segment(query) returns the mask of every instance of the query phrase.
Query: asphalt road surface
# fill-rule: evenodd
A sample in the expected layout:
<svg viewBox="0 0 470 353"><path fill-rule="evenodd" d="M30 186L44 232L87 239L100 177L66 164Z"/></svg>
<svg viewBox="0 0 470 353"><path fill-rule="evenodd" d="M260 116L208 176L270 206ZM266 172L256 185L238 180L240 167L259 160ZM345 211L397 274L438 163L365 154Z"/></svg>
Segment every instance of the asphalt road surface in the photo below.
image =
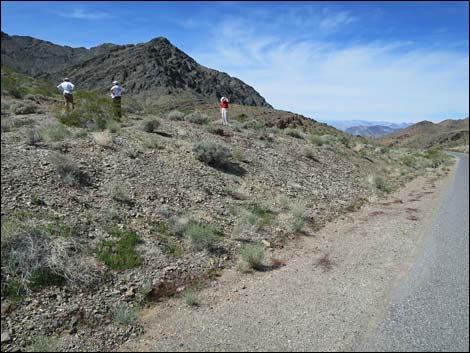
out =
<svg viewBox="0 0 470 353"><path fill-rule="evenodd" d="M407 276L393 293L392 298L383 318L377 328L360 349L362 351L446 351L469 352L469 160L468 155L454 154L460 159L454 182L451 186L438 211L436 218L431 225L428 236L421 251Z"/></svg>

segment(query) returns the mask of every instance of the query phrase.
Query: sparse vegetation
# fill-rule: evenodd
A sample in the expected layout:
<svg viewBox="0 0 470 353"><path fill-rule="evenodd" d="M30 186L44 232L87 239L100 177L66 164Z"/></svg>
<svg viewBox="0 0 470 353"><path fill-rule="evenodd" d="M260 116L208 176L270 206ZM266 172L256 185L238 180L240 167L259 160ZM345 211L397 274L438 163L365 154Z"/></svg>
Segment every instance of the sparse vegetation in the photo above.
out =
<svg viewBox="0 0 470 353"><path fill-rule="evenodd" d="M215 141L201 141L193 145L193 150L199 160L209 165L216 166L223 166L229 163L229 160L232 156L228 147L222 144Z"/></svg>
<svg viewBox="0 0 470 353"><path fill-rule="evenodd" d="M84 186L89 184L89 178L87 174L81 171L77 164L69 157L62 154L56 153L51 156L50 159L55 168L56 172L61 176L65 184L72 186Z"/></svg>
<svg viewBox="0 0 470 353"><path fill-rule="evenodd" d="M136 310L132 307L126 304L119 304L114 311L113 319L114 317L115 322L120 323L118 324L129 326L134 324L137 320L137 314Z"/></svg>
<svg viewBox="0 0 470 353"><path fill-rule="evenodd" d="M159 128L161 124L160 120L154 118L154 119L145 120L142 127L145 132L152 133L156 132L158 128Z"/></svg>
<svg viewBox="0 0 470 353"><path fill-rule="evenodd" d="M177 110L173 110L167 114L167 118L170 120L177 121L183 121L185 117L185 115L184 113Z"/></svg>
<svg viewBox="0 0 470 353"><path fill-rule="evenodd" d="M154 136L148 136L142 140L142 147L146 149L154 149L159 150L164 149L164 147L161 143L160 139L158 137Z"/></svg>
<svg viewBox="0 0 470 353"><path fill-rule="evenodd" d="M102 131L100 132L96 132L92 134L95 142L98 145L105 148L112 148L114 145L115 139L113 135L110 132L106 131Z"/></svg>
<svg viewBox="0 0 470 353"><path fill-rule="evenodd" d="M217 236L218 232L216 228L210 225L190 219L184 228L183 232L186 237L190 240L190 245L193 250L200 251L205 250L209 251L213 250L217 242Z"/></svg>
<svg viewBox="0 0 470 353"><path fill-rule="evenodd" d="M242 261L247 264L250 269L261 270L263 267L262 263L265 255L265 251L262 245L247 245L241 250L240 255ZM240 267L243 269L243 265Z"/></svg>
<svg viewBox="0 0 470 353"><path fill-rule="evenodd" d="M285 128L284 133L287 135L298 139L302 139L303 138L301 132L296 129L290 128L286 129Z"/></svg>
<svg viewBox="0 0 470 353"><path fill-rule="evenodd" d="M17 290L29 290L48 285L61 285L67 282L72 285L87 284L91 283L95 278L93 273L85 263L81 262L77 255L81 248L76 241L74 237L68 236L72 232L71 228L60 222L50 220L46 223L30 220L24 220L19 216L14 218L2 221L1 254L3 268L10 273L17 282L10 288L17 288Z"/></svg>
<svg viewBox="0 0 470 353"><path fill-rule="evenodd" d="M141 239L135 231L114 229L109 231L109 233L119 239L108 240L103 242L100 247L97 254L98 258L113 270L120 271L133 268L141 264L141 259L138 253L136 252L135 247Z"/></svg>
<svg viewBox="0 0 470 353"><path fill-rule="evenodd" d="M386 184L385 179L381 176L377 176L374 178L374 182L377 189L387 194L391 192L392 191L390 187Z"/></svg>
<svg viewBox="0 0 470 353"><path fill-rule="evenodd" d="M57 119L65 125L89 129L90 130L103 130L107 128L109 122L116 119L113 113L112 101L107 97L95 92L87 91L79 91L74 95L75 109L68 111L62 106L55 110L54 114Z"/></svg>
<svg viewBox="0 0 470 353"><path fill-rule="evenodd" d="M188 290L184 292L183 297L185 301L186 304L193 307L197 307L200 306L200 302L198 297L194 291L192 290Z"/></svg>
<svg viewBox="0 0 470 353"><path fill-rule="evenodd" d="M108 191L111 198L116 201L123 204L130 205L130 206L134 204L134 202L126 186L123 185L118 183L115 183L110 185Z"/></svg>
<svg viewBox="0 0 470 353"><path fill-rule="evenodd" d="M32 343L27 347L26 351L29 352L58 352L59 350L57 342L54 338L47 336L43 334L39 334L34 337Z"/></svg>
<svg viewBox="0 0 470 353"><path fill-rule="evenodd" d="M202 125L204 125L208 123L209 122L209 118L205 115L199 112L193 112L185 117L185 120L195 124Z"/></svg>
<svg viewBox="0 0 470 353"><path fill-rule="evenodd" d="M21 102L16 102L12 104L10 108L12 112L18 115L29 114L37 113L39 110L39 106L36 104L32 102L28 101L23 101Z"/></svg>

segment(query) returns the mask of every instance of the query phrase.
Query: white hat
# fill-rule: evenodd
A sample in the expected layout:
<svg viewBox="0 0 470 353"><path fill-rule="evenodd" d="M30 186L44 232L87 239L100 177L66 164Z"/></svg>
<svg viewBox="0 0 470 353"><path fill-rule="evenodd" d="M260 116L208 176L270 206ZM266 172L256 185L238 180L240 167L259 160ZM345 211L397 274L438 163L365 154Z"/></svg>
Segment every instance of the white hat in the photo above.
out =
<svg viewBox="0 0 470 353"><path fill-rule="evenodd" d="M221 97L221 102L222 102L228 98L225 97Z"/></svg>
<svg viewBox="0 0 470 353"><path fill-rule="evenodd" d="M118 81L113 81L113 84L117 85L118 83Z"/></svg>
<svg viewBox="0 0 470 353"><path fill-rule="evenodd" d="M63 81L69 81L69 78L64 78Z"/></svg>

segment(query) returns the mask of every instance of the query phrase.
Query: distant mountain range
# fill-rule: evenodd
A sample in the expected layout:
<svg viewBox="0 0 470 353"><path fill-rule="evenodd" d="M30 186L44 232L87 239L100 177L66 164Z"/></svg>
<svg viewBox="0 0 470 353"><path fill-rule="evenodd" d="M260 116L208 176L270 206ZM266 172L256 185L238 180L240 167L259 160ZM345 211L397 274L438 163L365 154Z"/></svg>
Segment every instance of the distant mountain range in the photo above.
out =
<svg viewBox="0 0 470 353"><path fill-rule="evenodd" d="M429 121L423 121L381 138L379 141L387 145L392 146L423 148L450 148L460 146L464 146L469 144L469 117L465 119L456 120L448 119L436 124Z"/></svg>
<svg viewBox="0 0 470 353"><path fill-rule="evenodd" d="M350 127L345 130L345 132L352 135L356 135L368 138L378 138L395 132L399 130L400 129L395 129L390 127L378 125L374 125L372 126L356 126Z"/></svg>
<svg viewBox="0 0 470 353"><path fill-rule="evenodd" d="M27 36L11 36L1 32L1 63L36 78L48 79L58 83L65 75L79 88L107 91L114 79L120 81L128 93L157 97L168 95L190 99L218 100L222 96L228 96L233 103L254 106L271 107L266 101L254 88L227 74L203 66L174 46L165 37L158 37L148 42L134 45L116 45L107 43L90 49L62 46Z"/></svg>
<svg viewBox="0 0 470 353"><path fill-rule="evenodd" d="M380 121L355 120L339 121L335 120L331 120L318 118L317 120L327 124L345 132L349 128L356 127L354 128L361 127L365 127L378 126L390 128L396 130L402 129L407 127L413 125L413 123L395 123Z"/></svg>

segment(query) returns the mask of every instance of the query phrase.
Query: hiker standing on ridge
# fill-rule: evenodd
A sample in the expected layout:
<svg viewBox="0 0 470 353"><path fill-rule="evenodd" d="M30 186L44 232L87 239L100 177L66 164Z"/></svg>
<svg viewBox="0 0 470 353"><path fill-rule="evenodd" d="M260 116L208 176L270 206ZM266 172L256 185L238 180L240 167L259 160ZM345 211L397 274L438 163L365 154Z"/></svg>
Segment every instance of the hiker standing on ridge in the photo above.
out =
<svg viewBox="0 0 470 353"><path fill-rule="evenodd" d="M228 110L229 100L225 97L221 97L220 106L221 110L222 124L228 126L227 115L228 117Z"/></svg>
<svg viewBox="0 0 470 353"><path fill-rule="evenodd" d="M64 78L62 83L57 86L57 88L61 90L63 93L65 104L67 111L69 108L69 103L73 104L72 105L72 109L74 109L74 105L73 96L72 92L74 88L74 86L70 81L68 78Z"/></svg>
<svg viewBox="0 0 470 353"><path fill-rule="evenodd" d="M113 102L113 106L114 112L117 117L121 118L122 114L121 109L121 97L123 90L124 89L120 86L118 81L113 81L113 85L111 89L111 95Z"/></svg>

